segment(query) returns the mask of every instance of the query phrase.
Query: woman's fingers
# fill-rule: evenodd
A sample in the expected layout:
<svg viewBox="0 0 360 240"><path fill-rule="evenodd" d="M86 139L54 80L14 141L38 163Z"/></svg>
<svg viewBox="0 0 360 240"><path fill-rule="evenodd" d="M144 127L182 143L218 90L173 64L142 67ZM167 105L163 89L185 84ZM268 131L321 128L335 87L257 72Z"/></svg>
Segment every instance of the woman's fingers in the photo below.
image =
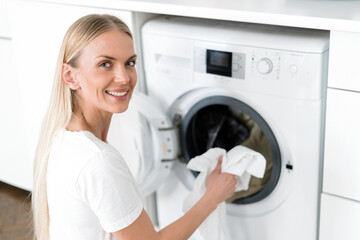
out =
<svg viewBox="0 0 360 240"><path fill-rule="evenodd" d="M216 168L214 170L219 173L221 172L221 168L223 156L221 155L219 158Z"/></svg>

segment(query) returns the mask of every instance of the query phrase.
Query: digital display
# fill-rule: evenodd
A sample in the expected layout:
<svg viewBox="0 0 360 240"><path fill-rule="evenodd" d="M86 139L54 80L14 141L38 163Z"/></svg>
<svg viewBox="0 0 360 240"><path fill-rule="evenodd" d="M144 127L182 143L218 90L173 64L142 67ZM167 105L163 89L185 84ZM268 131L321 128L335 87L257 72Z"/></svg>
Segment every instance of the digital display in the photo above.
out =
<svg viewBox="0 0 360 240"><path fill-rule="evenodd" d="M228 67L229 65L229 59L228 54L223 52L213 51L214 52L210 53L210 64L214 66L224 67Z"/></svg>
<svg viewBox="0 0 360 240"><path fill-rule="evenodd" d="M231 77L232 69L232 54L231 52L227 52L214 50L210 50L208 49L206 53L206 72L209 73L225 76L227 76Z"/></svg>

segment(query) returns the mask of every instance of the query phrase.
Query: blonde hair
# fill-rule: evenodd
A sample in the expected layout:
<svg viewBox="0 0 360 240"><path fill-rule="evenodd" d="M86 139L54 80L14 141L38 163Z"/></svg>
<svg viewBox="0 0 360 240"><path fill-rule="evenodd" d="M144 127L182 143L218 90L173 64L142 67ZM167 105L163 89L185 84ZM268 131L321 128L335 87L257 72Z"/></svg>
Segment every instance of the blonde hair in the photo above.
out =
<svg viewBox="0 0 360 240"><path fill-rule="evenodd" d="M51 97L48 109L43 121L40 136L35 155L32 197L32 205L34 232L35 239L42 240L49 239L49 227L50 221L47 197L47 172L48 160L53 140L56 135L61 129L65 129L69 122L73 114L74 110L78 107L76 102L75 91L71 90L62 80L62 71L63 63L67 63L74 67L77 65L77 60L85 46L96 37L104 32L116 29L126 33L132 38L131 32L125 23L114 16L108 15L90 14L79 19L71 25L64 37L59 54L57 62L54 80Z"/></svg>

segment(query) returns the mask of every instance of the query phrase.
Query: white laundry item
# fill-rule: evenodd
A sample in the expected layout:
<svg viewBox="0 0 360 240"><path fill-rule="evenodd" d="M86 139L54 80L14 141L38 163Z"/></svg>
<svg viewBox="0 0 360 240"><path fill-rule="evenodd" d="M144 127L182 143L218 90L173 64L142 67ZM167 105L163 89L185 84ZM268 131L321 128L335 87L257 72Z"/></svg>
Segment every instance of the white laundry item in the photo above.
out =
<svg viewBox="0 0 360 240"><path fill-rule="evenodd" d="M228 152L220 148L214 148L210 149L205 153L190 160L186 167L189 169L200 172L194 183L193 188L188 197L184 201L183 209L185 213L202 197L206 190L206 180L209 174L214 170L217 165L219 157L223 156L221 172L227 172L235 175L237 180L236 191L247 190L251 175L260 178L262 178L264 174L266 165L266 161L263 155L248 148L243 146L236 146ZM200 226L199 229L200 233L205 240L228 240L228 237L226 223L226 206L225 202L221 202L218 206Z"/></svg>

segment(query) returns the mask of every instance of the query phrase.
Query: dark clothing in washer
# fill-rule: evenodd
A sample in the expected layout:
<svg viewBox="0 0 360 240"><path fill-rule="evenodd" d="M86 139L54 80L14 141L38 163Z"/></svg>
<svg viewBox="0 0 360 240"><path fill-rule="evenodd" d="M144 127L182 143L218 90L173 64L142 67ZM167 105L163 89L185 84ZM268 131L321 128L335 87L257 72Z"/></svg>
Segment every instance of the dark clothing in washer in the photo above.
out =
<svg viewBox="0 0 360 240"><path fill-rule="evenodd" d="M249 130L250 128L250 135L241 145L245 146L251 149L260 153L265 157L266 161L266 166L265 173L263 178L257 178L252 176L250 181L248 190L245 191L235 192L233 196L226 201L231 202L237 199L244 198L252 195L262 190L268 182L270 178L273 164L271 150L270 145L265 135L256 122L247 115L242 112L239 117L242 123L244 123Z"/></svg>
<svg viewBox="0 0 360 240"><path fill-rule="evenodd" d="M198 155L202 154L211 148L217 147L222 148L228 151L234 147L241 144L249 135L249 131L229 109L227 106L219 105L214 105L202 109L196 114L193 120L193 127L195 131L195 144L196 150Z"/></svg>
<svg viewBox="0 0 360 240"><path fill-rule="evenodd" d="M210 148L219 147L228 151L238 145L242 145L260 153L266 158L266 167L264 177L262 178L251 177L248 190L237 192L226 202L233 202L234 200L244 198L252 195L262 190L268 182L270 178L273 164L272 163L272 157L270 145L265 135L256 122L248 115L242 112L235 113L229 109L229 107L222 105L212 105L199 110L192 120L192 126L194 134L194 143L197 155L201 155Z"/></svg>

